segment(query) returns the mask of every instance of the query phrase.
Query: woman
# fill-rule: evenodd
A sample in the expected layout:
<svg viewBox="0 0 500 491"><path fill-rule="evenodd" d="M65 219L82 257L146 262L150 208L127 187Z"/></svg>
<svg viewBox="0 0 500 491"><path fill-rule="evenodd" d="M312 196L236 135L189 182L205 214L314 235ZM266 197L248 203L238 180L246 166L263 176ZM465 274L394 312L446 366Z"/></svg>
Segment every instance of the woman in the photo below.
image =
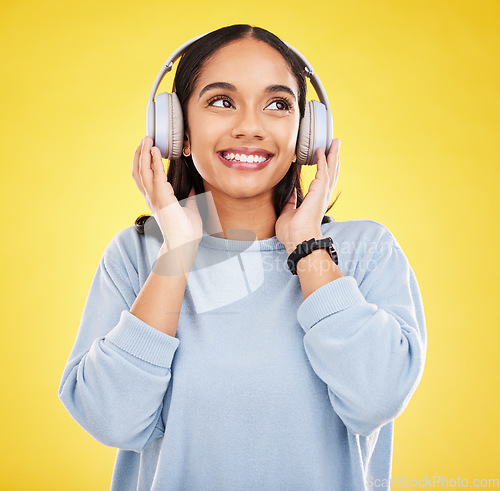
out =
<svg viewBox="0 0 500 491"><path fill-rule="evenodd" d="M179 64L174 83L184 116L183 158L172 161L166 176L160 152L149 135L143 139L134 156L132 175L152 212L145 225L151 233L141 234L133 226L119 232L107 246L92 283L75 344L62 377L58 396L76 421L101 443L118 448L112 484L115 490L286 490L374 489L389 483L391 466L394 419L402 413L422 376L426 346L424 311L416 278L397 240L383 224L368 220L332 222L324 218L338 178L340 141L335 138L327 156L321 147L317 152L317 173L304 198L300 186L300 166L295 164L298 127L305 108L305 77L296 56L271 32L238 24L212 32L189 47ZM291 274L286 260L303 240L333 240L338 258L329 249L316 250L295 261L297 275Z"/></svg>

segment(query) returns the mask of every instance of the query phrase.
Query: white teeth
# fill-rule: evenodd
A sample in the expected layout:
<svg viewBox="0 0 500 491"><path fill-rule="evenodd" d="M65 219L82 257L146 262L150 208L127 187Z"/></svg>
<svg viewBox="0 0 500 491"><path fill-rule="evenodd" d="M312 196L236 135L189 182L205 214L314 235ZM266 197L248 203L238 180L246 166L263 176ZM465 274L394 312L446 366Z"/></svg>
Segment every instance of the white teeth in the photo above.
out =
<svg viewBox="0 0 500 491"><path fill-rule="evenodd" d="M227 160L235 160L240 162L251 163L261 163L267 160L265 157L256 155L251 155L228 153L223 153L223 158Z"/></svg>

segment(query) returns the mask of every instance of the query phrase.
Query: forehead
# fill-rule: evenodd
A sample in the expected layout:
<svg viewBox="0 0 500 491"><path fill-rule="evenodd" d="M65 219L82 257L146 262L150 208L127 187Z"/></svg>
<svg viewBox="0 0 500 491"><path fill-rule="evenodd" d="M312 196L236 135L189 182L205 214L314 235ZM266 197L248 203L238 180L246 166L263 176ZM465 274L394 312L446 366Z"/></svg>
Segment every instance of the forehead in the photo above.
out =
<svg viewBox="0 0 500 491"><path fill-rule="evenodd" d="M298 94L298 84L287 62L279 52L264 42L251 38L245 38L233 42L217 50L206 62L197 81L197 88L211 82L228 81L235 78L242 82L247 81L253 84L257 81L259 86L265 87L275 84L287 85Z"/></svg>

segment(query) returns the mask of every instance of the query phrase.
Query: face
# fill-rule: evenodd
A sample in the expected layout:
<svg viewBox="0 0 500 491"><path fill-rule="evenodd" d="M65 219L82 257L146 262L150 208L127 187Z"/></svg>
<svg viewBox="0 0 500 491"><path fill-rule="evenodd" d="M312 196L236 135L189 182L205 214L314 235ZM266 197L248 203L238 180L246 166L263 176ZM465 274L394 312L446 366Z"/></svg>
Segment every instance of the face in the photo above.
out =
<svg viewBox="0 0 500 491"><path fill-rule="evenodd" d="M235 198L250 198L259 196L264 199L272 198L273 189L285 175L294 159L300 116L298 104L298 84L287 63L280 53L265 43L254 39L241 39L219 49L205 65L187 103L187 115L189 144L193 161L205 184L205 191L212 191L215 197L222 194Z"/></svg>

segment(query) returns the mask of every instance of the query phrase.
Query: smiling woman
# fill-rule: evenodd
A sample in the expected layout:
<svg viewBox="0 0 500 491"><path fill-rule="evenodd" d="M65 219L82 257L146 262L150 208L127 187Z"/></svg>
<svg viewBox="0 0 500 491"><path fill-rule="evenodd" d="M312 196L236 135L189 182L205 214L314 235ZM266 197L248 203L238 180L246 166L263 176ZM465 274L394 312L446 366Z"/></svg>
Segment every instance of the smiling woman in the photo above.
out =
<svg viewBox="0 0 500 491"><path fill-rule="evenodd" d="M173 86L175 92L179 99L184 117L184 127L189 129L188 116L188 101L192 104L200 101L207 91L211 91L211 97L207 97L206 103L226 109L235 111L240 115L246 107L235 107L233 99L238 94L244 105L247 100L242 92L249 86L253 89L250 82L257 82L259 88L267 97L269 101L267 112L273 111L276 117L286 116L287 122L295 118L302 119L306 111L306 76L304 65L294 51L290 49L278 38L266 30L245 25L234 25L215 31L188 46L179 63ZM191 156L183 156L172 162L168 170L168 178L178 199L185 200L193 186L197 195L206 191L203 179ZM278 217L293 193L297 194L297 207L300 207L304 197L300 181L301 165L290 165L294 158L293 152L289 157L287 172L275 186L271 198L275 216ZM249 48L244 56L233 44L246 40ZM269 76L280 70L279 76L286 79L286 83L278 84L279 79ZM216 56L224 48L233 59L231 61L224 56ZM298 125L290 135L297 140ZM326 223L332 219L325 214L321 222ZM329 210L338 199L339 194L324 212ZM258 53L251 53L251 46L257 46ZM268 87L264 83L264 75L270 81ZM263 51L272 58L260 57ZM236 82L242 83L239 95ZM219 69L213 66L214 62L219 62ZM206 83L198 82L201 75ZM278 59L278 67L271 64ZM271 237L275 234L269 227ZM284 110L284 105L290 108Z"/></svg>
<svg viewBox="0 0 500 491"><path fill-rule="evenodd" d="M266 30L237 24L214 31L182 46L172 94L154 95L164 72L157 76L148 107L148 134L140 143L133 158L132 177L154 215L117 233L105 250L92 283L75 343L59 386L59 397L78 423L101 443L118 448L112 483L112 490L296 490L372 489L375 483L390 480L394 420L406 407L422 376L426 349L425 317L417 280L398 242L386 227L372 220L337 222L326 218L340 170L340 140L333 139L328 100L315 73L294 49ZM316 175L304 197L300 184L300 165L317 163ZM306 101L306 75L323 101ZM162 157L171 160L166 174Z"/></svg>
<svg viewBox="0 0 500 491"><path fill-rule="evenodd" d="M275 236L274 226L277 216L273 204L274 189L287 173L294 158L300 117L299 107L291 101L298 99L298 84L287 63L280 53L266 43L252 38L243 38L218 49L200 73L192 94L187 100L186 139L185 147L189 146L194 166L202 178L205 192L211 192L216 205L223 202L224 206L217 208L223 228L244 228L254 231L259 238L265 239ZM263 163L253 163L254 157L264 157ZM235 155L231 160L224 159L224 155ZM226 81L218 82L222 75Z"/></svg>

